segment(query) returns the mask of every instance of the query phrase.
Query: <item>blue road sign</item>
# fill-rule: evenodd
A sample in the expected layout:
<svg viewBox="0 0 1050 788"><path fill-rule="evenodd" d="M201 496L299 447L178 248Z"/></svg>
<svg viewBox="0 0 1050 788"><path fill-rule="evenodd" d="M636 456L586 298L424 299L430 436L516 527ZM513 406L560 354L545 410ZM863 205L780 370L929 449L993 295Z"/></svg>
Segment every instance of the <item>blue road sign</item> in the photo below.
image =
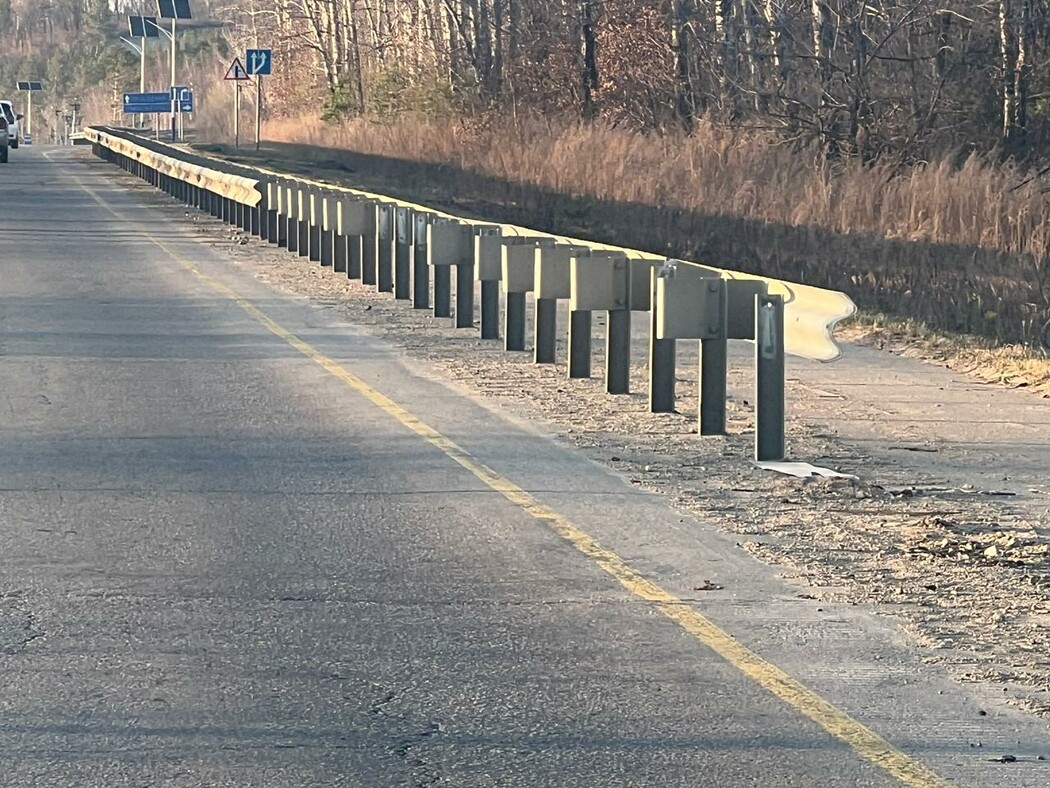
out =
<svg viewBox="0 0 1050 788"><path fill-rule="evenodd" d="M267 76L272 74L272 49L247 49L245 63L247 72L249 76Z"/></svg>
<svg viewBox="0 0 1050 788"><path fill-rule="evenodd" d="M166 93L128 93L123 95L123 113L148 114L170 112L171 104L170 94Z"/></svg>
<svg viewBox="0 0 1050 788"><path fill-rule="evenodd" d="M187 86L176 86L171 89L169 101L173 99L178 100L178 111L184 113L193 112L193 91Z"/></svg>
<svg viewBox="0 0 1050 788"><path fill-rule="evenodd" d="M172 112L173 99L171 92L163 93L128 93L123 95L123 112L129 114L166 114ZM178 112L193 112L193 93L187 88L180 88L176 108Z"/></svg>

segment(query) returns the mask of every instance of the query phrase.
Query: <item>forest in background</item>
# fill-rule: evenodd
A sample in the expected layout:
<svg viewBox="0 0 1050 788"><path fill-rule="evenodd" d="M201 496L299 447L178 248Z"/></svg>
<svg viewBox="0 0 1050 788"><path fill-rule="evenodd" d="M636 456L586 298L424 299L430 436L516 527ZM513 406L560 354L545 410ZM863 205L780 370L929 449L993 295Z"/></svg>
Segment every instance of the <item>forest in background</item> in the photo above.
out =
<svg viewBox="0 0 1050 788"><path fill-rule="evenodd" d="M944 151L1000 148L1005 155L1030 155L1047 142L1050 75L1043 66L1050 39L1050 18L1045 0L902 0L598 0L249 0L226 9L233 27L228 39L238 47L263 41L277 49L275 63L284 63L277 101L291 107L322 90L327 118L396 113L400 111L538 113L547 117L593 119L632 129L692 129L699 119L728 128L771 131L784 140L819 144L828 156L853 155L867 161L890 155L919 160Z"/></svg>
<svg viewBox="0 0 1050 788"><path fill-rule="evenodd" d="M874 2L852 0L352 0L202 0L193 4L195 21L179 28L180 80L195 86L199 110L194 122L203 139L222 139L230 132L230 91L220 78L233 55L255 46L274 49L274 75L266 80L267 137L353 150L389 161L434 165L447 188L490 189L493 205L510 205L500 194L516 193L515 221L552 227L567 220L551 215L549 205L563 206L571 220L584 214L606 238L664 253L846 289L866 309L1041 349L1050 341L1050 212L1046 200L1050 105L1050 14L1045 0ZM119 95L138 85L138 58L118 41L129 13L154 13L150 5L89 0L0 0L0 25L8 32L9 55L0 60L0 83L41 78L48 90L48 112L77 95L90 121L119 121ZM147 90L166 88L167 44L152 42ZM251 113L251 91L245 91L244 113Z"/></svg>

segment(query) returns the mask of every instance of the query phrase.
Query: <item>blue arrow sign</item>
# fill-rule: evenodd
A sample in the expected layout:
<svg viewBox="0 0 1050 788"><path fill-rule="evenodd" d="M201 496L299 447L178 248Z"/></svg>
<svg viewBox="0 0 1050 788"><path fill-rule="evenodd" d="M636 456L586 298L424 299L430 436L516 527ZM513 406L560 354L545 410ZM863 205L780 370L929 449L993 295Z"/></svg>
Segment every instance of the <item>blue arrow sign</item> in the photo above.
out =
<svg viewBox="0 0 1050 788"><path fill-rule="evenodd" d="M267 76L272 74L272 49L247 49L245 58L246 70L249 76Z"/></svg>
<svg viewBox="0 0 1050 788"><path fill-rule="evenodd" d="M149 114L170 112L171 106L171 99L168 93L128 93L123 95L123 112L133 114Z"/></svg>
<svg viewBox="0 0 1050 788"><path fill-rule="evenodd" d="M173 100L172 93L128 93L123 95L123 112L127 114L166 114L172 112ZM176 103L176 112L193 112L193 93L187 88L179 88Z"/></svg>

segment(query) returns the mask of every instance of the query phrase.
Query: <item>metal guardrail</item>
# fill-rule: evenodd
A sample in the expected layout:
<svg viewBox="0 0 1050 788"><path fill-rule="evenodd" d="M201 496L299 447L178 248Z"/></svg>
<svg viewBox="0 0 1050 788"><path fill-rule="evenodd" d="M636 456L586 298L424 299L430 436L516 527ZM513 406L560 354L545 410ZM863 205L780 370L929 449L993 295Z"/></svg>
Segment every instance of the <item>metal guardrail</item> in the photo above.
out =
<svg viewBox="0 0 1050 788"><path fill-rule="evenodd" d="M608 393L629 393L632 312L650 313L649 403L652 413L675 410L675 347L678 340L698 340L701 348L699 431L702 435L725 434L728 339L753 340L756 348L756 460L778 460L784 457L784 353L829 362L841 354L832 336L835 324L855 312L854 304L844 293L666 258L650 253L540 232L519 226L464 219L424 206L365 191L300 179L182 150L120 130L96 126L85 131L95 154L126 169L182 201L287 250L410 302L415 309L432 309L434 316L454 318L456 327L473 328L476 286L480 282L481 338L497 339L502 331L506 351L525 351L527 293L534 293L534 361L538 364L555 363L557 301L569 301L568 373L573 379L591 376L592 312L607 311L605 378ZM501 293L505 302L503 327L499 323ZM455 310L452 301L453 268L455 272Z"/></svg>

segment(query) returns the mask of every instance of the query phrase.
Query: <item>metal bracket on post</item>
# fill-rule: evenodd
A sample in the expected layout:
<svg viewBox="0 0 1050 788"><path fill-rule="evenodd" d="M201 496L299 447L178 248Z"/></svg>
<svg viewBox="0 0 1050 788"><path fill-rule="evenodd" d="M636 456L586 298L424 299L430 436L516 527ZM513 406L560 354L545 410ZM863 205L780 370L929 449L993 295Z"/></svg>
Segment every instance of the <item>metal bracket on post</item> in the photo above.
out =
<svg viewBox="0 0 1050 788"><path fill-rule="evenodd" d="M348 279L362 279L363 237L367 223L366 219L370 203L362 199L349 197L338 200L336 211L336 265L338 266L340 257L345 258L345 269Z"/></svg>
<svg viewBox="0 0 1050 788"><path fill-rule="evenodd" d="M378 251L377 254L376 283L378 292L393 292L393 266L394 218L395 206L388 203L382 203L378 205L377 220Z"/></svg>
<svg viewBox="0 0 1050 788"><path fill-rule="evenodd" d="M501 274L501 258L503 245L502 228L495 227L485 228L477 232L474 239L475 247L475 276L480 283L481 293L480 316L480 330L482 339L497 339L499 335L499 282Z"/></svg>
<svg viewBox="0 0 1050 788"><path fill-rule="evenodd" d="M430 276L427 246L428 229L431 219L431 215L419 212L415 212L414 217L413 248L412 256L413 262L412 282L413 286L412 305L414 309L427 309L430 305Z"/></svg>
<svg viewBox="0 0 1050 788"><path fill-rule="evenodd" d="M289 184L285 189L285 220L286 228L285 239L286 241L285 246L289 252L297 252L299 235L298 230L297 216L298 196L298 188L293 184Z"/></svg>
<svg viewBox="0 0 1050 788"><path fill-rule="evenodd" d="M286 235L286 226L283 213L283 207L285 199L285 190L282 184L272 182L267 186L270 193L270 207L268 223L268 241L280 247L286 246L287 242ZM202 188L200 195L205 194Z"/></svg>
<svg viewBox="0 0 1050 788"><path fill-rule="evenodd" d="M299 188L297 192L296 216L297 220L297 252L300 257L308 257L310 250L310 228L311 224L310 209L310 192L304 188Z"/></svg>
<svg viewBox="0 0 1050 788"><path fill-rule="evenodd" d="M556 363L557 314L557 300L571 297L570 267L572 257L587 252L587 248L556 243L551 246L542 246L537 251L534 270L535 318L534 364Z"/></svg>
<svg viewBox="0 0 1050 788"><path fill-rule="evenodd" d="M396 299L405 300L410 299L410 284L413 222L412 209L407 207L400 206L395 209L393 242L394 246L394 293Z"/></svg>
<svg viewBox="0 0 1050 788"><path fill-rule="evenodd" d="M707 336L700 338L700 389L698 409L698 431L700 435L724 435L726 431L726 412L728 357L728 339L727 320L728 296L726 280L711 278L706 283L706 301L703 319L707 325Z"/></svg>
<svg viewBox="0 0 1050 788"><path fill-rule="evenodd" d="M613 252L593 252L589 255L573 257L570 266L570 311L574 313L607 310L608 318L606 337L606 387L609 394L629 393L631 322L631 265L625 254Z"/></svg>
<svg viewBox="0 0 1050 788"><path fill-rule="evenodd" d="M364 200L364 217L362 231L361 282L365 285L376 286L378 279L379 240L379 204L372 200Z"/></svg>
<svg viewBox="0 0 1050 788"><path fill-rule="evenodd" d="M650 324L649 375L649 411L655 413L671 413L675 411L676 349L676 338L658 339L659 301L657 294L657 279L673 279L676 273L676 264L672 261L668 261L664 264L655 266L650 270L651 299Z"/></svg>
<svg viewBox="0 0 1050 788"><path fill-rule="evenodd" d="M707 435L724 434L727 351L727 286L718 271L683 261L671 261L674 276L654 277L655 289L655 340L684 339L701 340L700 385L701 392L698 407L699 433Z"/></svg>
<svg viewBox="0 0 1050 788"><path fill-rule="evenodd" d="M525 351L527 293L534 291L535 287L537 260L540 250L546 247L552 247L555 243L555 239L524 237L504 238L501 250L501 270L500 283L506 299L505 318L505 351Z"/></svg>
<svg viewBox="0 0 1050 788"><path fill-rule="evenodd" d="M311 191L309 195L309 217L308 240L308 259L312 262L321 262L321 244L323 219L322 214L322 205L323 195Z"/></svg>
<svg viewBox="0 0 1050 788"><path fill-rule="evenodd" d="M784 301L781 295L760 294L755 296L756 420L755 461L782 461L785 456L785 356L784 333Z"/></svg>
<svg viewBox="0 0 1050 788"><path fill-rule="evenodd" d="M467 265L472 269L474 250L474 235L471 225L448 219L437 218L427 227L427 253L429 267L433 268L434 290L434 300L433 313L435 317L451 317L451 268ZM473 272L469 269L471 296L473 291Z"/></svg>
<svg viewBox="0 0 1050 788"><path fill-rule="evenodd" d="M334 268L335 250L335 229L336 225L335 208L338 197L333 194L326 194L322 196L321 205L320 249L319 254L321 266ZM345 270L345 259L343 271Z"/></svg>
<svg viewBox="0 0 1050 788"><path fill-rule="evenodd" d="M475 292L476 238L481 234L489 235L501 233L501 228L497 225L468 225L470 233L468 254L461 256L459 261L456 265L456 303L455 328L472 328L474 324L474 310Z"/></svg>

